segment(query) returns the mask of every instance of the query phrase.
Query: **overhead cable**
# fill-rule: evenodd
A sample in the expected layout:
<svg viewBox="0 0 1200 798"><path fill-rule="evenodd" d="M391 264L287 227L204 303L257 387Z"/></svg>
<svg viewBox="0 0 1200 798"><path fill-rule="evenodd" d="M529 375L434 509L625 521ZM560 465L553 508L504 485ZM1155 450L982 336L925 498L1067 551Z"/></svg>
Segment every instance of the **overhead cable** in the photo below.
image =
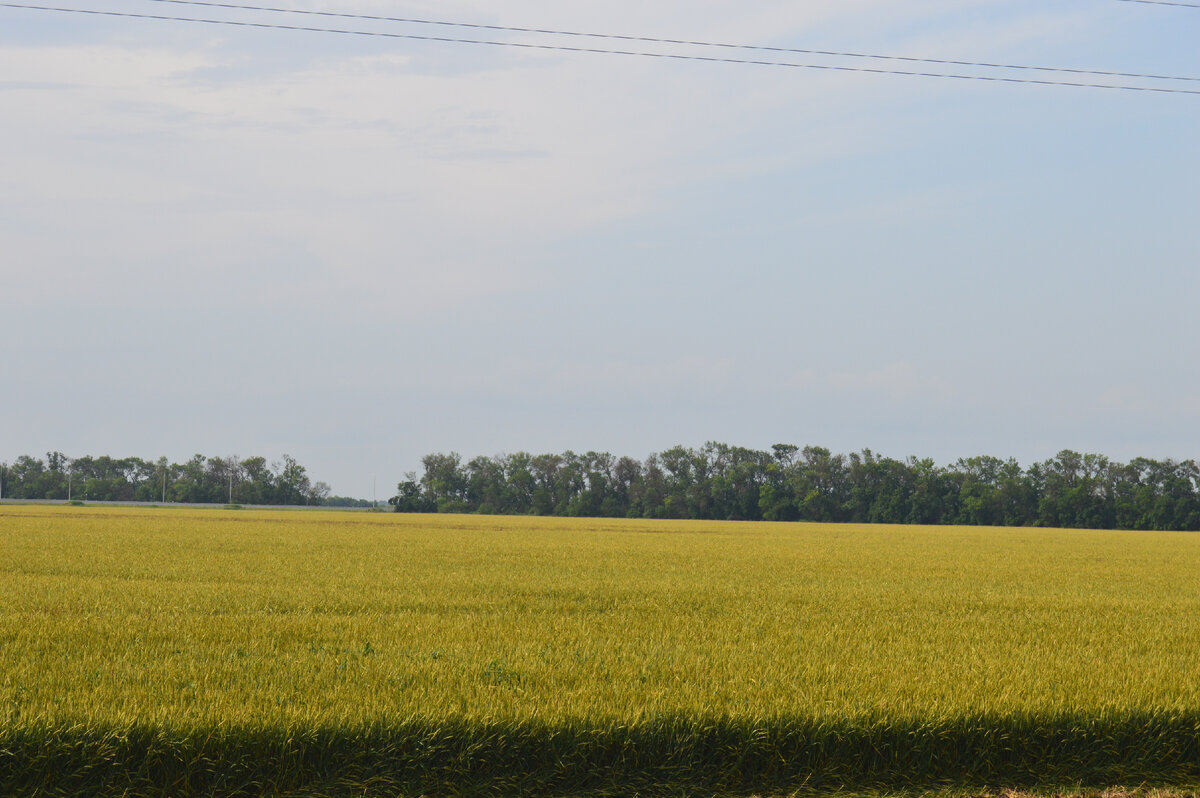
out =
<svg viewBox="0 0 1200 798"><path fill-rule="evenodd" d="M949 66L966 66L998 69L1035 71L1161 80L1200 81L1200 77L1189 77L1061 67L1019 65L1013 64L876 54L857 52L725 43L705 41L547 29L398 17L296 9L217 2L210 0L149 0L154 2L228 9L388 22L570 37L586 38L768 52L935 64Z"/></svg>
<svg viewBox="0 0 1200 798"><path fill-rule="evenodd" d="M1168 0L1121 0L1125 2L1132 2L1155 5L1160 5L1181 7L1194 8L1200 8L1200 4L1179 2L1172 2Z"/></svg>
<svg viewBox="0 0 1200 798"><path fill-rule="evenodd" d="M1079 88L1194 95L1200 95L1200 90L1120 84L1059 81L1005 76L913 71L869 67L743 59L697 55L580 47L560 45L539 44L399 33L300 26L255 22L184 17L0 2L0 7L99 16L208 24L260 29L268 29L448 43L454 43L576 53L589 53L703 62L779 67L855 73L878 74Z"/></svg>

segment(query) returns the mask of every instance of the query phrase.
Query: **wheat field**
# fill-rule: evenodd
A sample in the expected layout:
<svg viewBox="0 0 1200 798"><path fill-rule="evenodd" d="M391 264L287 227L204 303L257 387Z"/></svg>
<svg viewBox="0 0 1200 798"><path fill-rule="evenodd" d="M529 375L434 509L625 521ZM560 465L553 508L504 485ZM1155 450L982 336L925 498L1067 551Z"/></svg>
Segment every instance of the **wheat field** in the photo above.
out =
<svg viewBox="0 0 1200 798"><path fill-rule="evenodd" d="M0 793L140 795L703 794L1137 787L1192 788L1200 782L1200 535L1181 533L401 515L397 514L0 505Z"/></svg>

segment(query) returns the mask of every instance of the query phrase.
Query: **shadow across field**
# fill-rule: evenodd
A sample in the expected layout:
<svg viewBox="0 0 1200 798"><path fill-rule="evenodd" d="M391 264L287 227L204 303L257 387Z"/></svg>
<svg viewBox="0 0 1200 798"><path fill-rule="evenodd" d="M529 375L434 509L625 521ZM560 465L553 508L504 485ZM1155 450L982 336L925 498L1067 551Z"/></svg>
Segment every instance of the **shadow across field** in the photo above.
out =
<svg viewBox="0 0 1200 798"><path fill-rule="evenodd" d="M667 717L627 725L596 726L582 722L551 726L530 722L394 722L351 728L266 727L233 729L99 728L82 725L4 727L0 732L0 794L133 796L370 795L749 795L818 791L908 792L940 789L1057 791L1123 786L1183 787L1200 783L1200 712L1175 715L1118 714L1095 717L979 717L937 721L833 723L782 717L768 722Z"/></svg>

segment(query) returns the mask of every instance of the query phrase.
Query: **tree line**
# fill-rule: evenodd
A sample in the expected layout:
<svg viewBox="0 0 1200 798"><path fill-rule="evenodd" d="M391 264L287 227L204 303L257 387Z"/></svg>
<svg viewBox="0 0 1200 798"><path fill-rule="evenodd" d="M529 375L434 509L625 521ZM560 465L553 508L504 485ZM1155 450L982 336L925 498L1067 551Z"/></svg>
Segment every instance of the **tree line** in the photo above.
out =
<svg viewBox="0 0 1200 798"><path fill-rule="evenodd" d="M398 512L424 512L654 518L978 525L1167 530L1200 530L1200 470L1196 462L1137 458L1125 464L1097 455L1064 450L1053 458L1024 468L1015 460L984 456L961 459L949 466L938 466L929 458L892 459L866 450L844 456L821 447L775 444L769 452L711 442L697 449L677 446L641 460L593 452L531 455L525 452L463 460L457 452L429 454L422 459L423 475L410 472L389 501Z"/></svg>
<svg viewBox="0 0 1200 798"><path fill-rule="evenodd" d="M107 456L70 458L60 452L48 452L45 459L23 455L10 464L0 462L0 497L11 499L69 499L107 501L256 504L261 505L312 505L339 501L341 497L331 497L328 484L310 481L306 468L289 455L284 455L281 461L269 463L264 457L206 457L200 453L183 463L171 463L164 457L154 461L135 457L115 458Z"/></svg>

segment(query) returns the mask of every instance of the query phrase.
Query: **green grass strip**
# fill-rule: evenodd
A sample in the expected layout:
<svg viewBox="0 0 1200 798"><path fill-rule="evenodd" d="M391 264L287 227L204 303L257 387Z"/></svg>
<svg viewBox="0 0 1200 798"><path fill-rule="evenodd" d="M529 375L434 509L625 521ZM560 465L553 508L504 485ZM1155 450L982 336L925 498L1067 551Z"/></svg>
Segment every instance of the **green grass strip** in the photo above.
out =
<svg viewBox="0 0 1200 798"><path fill-rule="evenodd" d="M357 727L172 729L138 725L118 729L79 725L11 725L0 729L0 795L184 796L517 795L748 795L824 791L912 791L954 789L1051 791L1122 786L1183 787L1200 783L1200 713L1181 714L1033 717L977 717L942 720L827 722L785 717L766 721L664 717L627 726L578 723L551 725L517 721L467 722L417 720Z"/></svg>

